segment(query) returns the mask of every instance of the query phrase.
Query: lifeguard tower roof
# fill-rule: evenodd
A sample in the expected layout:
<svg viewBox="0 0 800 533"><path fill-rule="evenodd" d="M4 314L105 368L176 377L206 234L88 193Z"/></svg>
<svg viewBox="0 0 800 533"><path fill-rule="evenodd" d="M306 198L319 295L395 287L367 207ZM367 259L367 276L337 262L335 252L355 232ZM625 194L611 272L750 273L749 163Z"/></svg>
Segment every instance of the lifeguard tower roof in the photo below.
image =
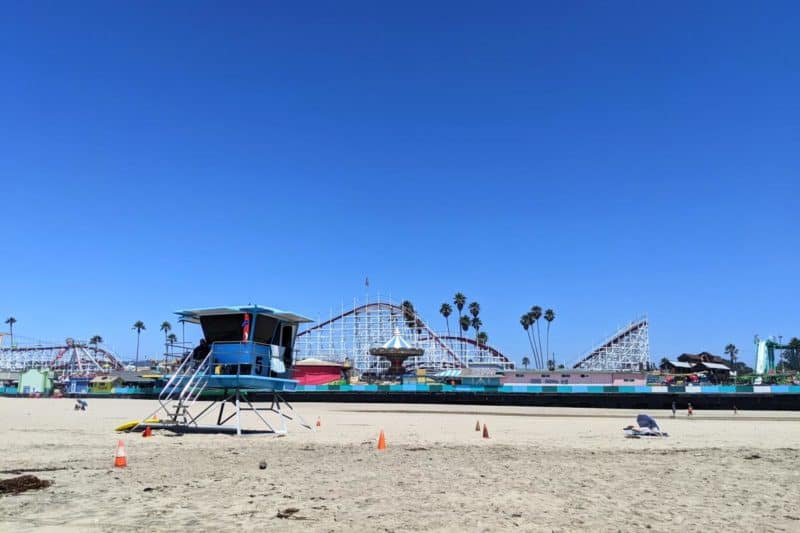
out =
<svg viewBox="0 0 800 533"><path fill-rule="evenodd" d="M200 324L200 317L230 315L248 313L255 315L260 315L273 317L282 321L296 324L313 322L313 320L290 311L286 311L269 307L254 305L249 305L245 306L230 306L178 311L174 312L182 318L180 319L190 323Z"/></svg>

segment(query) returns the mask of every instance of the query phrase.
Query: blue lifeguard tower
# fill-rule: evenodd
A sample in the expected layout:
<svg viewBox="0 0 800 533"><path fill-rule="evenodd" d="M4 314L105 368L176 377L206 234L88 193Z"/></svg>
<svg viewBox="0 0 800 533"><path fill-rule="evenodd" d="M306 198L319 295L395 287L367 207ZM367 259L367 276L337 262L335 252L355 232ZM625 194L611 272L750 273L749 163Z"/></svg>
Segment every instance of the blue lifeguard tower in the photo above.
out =
<svg viewBox="0 0 800 533"><path fill-rule="evenodd" d="M147 426L177 431L254 433L286 434L287 430L285 420L294 420L307 429L312 429L281 396L281 392L294 390L297 384L289 375L294 359L293 348L299 325L312 321L296 313L255 305L176 311L181 321L200 325L207 345L198 348L182 360L161 391L158 410L132 429L140 429ZM242 411L249 411L256 415L254 421L263 423L266 428L252 429L242 427ZM219 410L215 424L201 424L199 420L218 406ZM281 426L277 429L267 419L276 413ZM230 403L234 409L226 414L225 409ZM269 407L255 405L269 401ZM203 393L205 398L195 407Z"/></svg>

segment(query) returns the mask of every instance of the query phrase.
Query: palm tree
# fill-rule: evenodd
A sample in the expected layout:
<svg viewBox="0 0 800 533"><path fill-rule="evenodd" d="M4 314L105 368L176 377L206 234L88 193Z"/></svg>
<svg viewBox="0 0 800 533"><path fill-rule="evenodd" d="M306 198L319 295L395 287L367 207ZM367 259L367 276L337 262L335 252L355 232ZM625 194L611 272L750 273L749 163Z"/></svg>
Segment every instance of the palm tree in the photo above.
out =
<svg viewBox="0 0 800 533"><path fill-rule="evenodd" d="M724 352L729 356L731 369L733 369L735 362L737 358L738 351L737 347L733 344L729 344L725 347Z"/></svg>
<svg viewBox="0 0 800 533"><path fill-rule="evenodd" d="M537 330L536 334L538 345L537 344L539 354L542 356L542 362L548 354L543 354L541 343L541 338L539 325L538 321L542 316L542 307L536 305L531 308L530 315L532 320L532 324L535 324Z"/></svg>
<svg viewBox="0 0 800 533"><path fill-rule="evenodd" d="M466 316L461 316L459 319L459 324L462 331L462 335L468 331L470 327L471 323L470 319ZM462 360L465 354L464 345L462 340Z"/></svg>
<svg viewBox="0 0 800 533"><path fill-rule="evenodd" d="M413 304L408 300L402 301L401 307L407 327L412 330L415 330L416 316L415 310Z"/></svg>
<svg viewBox="0 0 800 533"><path fill-rule="evenodd" d="M168 347L168 342L167 338L170 331L171 331L172 327L171 323L168 321L164 321L160 326L160 331L163 331L165 336L165 352L167 351Z"/></svg>
<svg viewBox="0 0 800 533"><path fill-rule="evenodd" d="M544 313L544 318L547 322L546 343L546 352L548 356L550 356L549 347L549 334L551 322L555 319L555 312L551 309L547 309Z"/></svg>
<svg viewBox="0 0 800 533"><path fill-rule="evenodd" d="M522 363L523 367L527 370L530 363L530 359L526 356L525 355L522 359Z"/></svg>
<svg viewBox="0 0 800 533"><path fill-rule="evenodd" d="M520 323L526 332L534 359L534 363L539 367L538 358L535 347L531 335L529 327L533 324L529 313L527 313L522 315L520 319Z"/></svg>
<svg viewBox="0 0 800 533"><path fill-rule="evenodd" d="M488 342L488 335L485 331L481 331L477 334L476 338L479 345L479 349L480 349L482 353Z"/></svg>
<svg viewBox="0 0 800 533"><path fill-rule="evenodd" d="M531 333L530 329L531 325L531 317L526 313L519 318L519 323L525 331L525 333L528 337L528 344L530 344L531 350L531 354L533 357L533 364L536 364L536 348L533 344L533 340L531 338Z"/></svg>
<svg viewBox="0 0 800 533"><path fill-rule="evenodd" d="M138 367L139 350L140 342L140 335L141 331L146 329L145 324L141 320L137 320L131 329L136 330L137 334L136 360L136 366Z"/></svg>
<svg viewBox="0 0 800 533"><path fill-rule="evenodd" d="M462 311L466 303L466 297L462 292L458 292L454 295L454 299L453 301L458 311L459 315L459 322L461 315Z"/></svg>
<svg viewBox="0 0 800 533"><path fill-rule="evenodd" d="M93 335L90 340L89 343L94 345L95 357L96 357L98 349L98 345L103 342L103 338L99 335Z"/></svg>
<svg viewBox="0 0 800 533"><path fill-rule="evenodd" d="M172 333L171 333L167 336L166 340L168 344L167 345L167 355L171 355L171 351L170 348L176 343L178 339L176 334Z"/></svg>
<svg viewBox="0 0 800 533"><path fill-rule="evenodd" d="M735 345L731 343L726 346L724 350L726 354L728 354L730 358L731 371L733 371L735 362L737 359L738 349ZM735 383L735 377L734 379L734 385Z"/></svg>
<svg viewBox="0 0 800 533"><path fill-rule="evenodd" d="M480 312L480 304L477 302L471 302L469 305L469 310L470 314L472 314L473 318L477 318Z"/></svg>
<svg viewBox="0 0 800 533"><path fill-rule="evenodd" d="M476 341L477 343L477 338L479 333L482 326L482 322L480 318L476 316L471 321L471 325L474 330L475 330Z"/></svg>
<svg viewBox="0 0 800 533"><path fill-rule="evenodd" d="M5 324L9 325L11 341L10 340L12 348L14 345L13 329L13 325L17 322L17 319L12 316L10 316L5 320Z"/></svg>
<svg viewBox="0 0 800 533"><path fill-rule="evenodd" d="M457 309L459 318L459 325L461 325L462 312L466 303L466 297L462 292L457 292L454 296L453 302ZM464 348L463 341L460 341L461 346L462 358L463 356Z"/></svg>
<svg viewBox="0 0 800 533"><path fill-rule="evenodd" d="M440 312L446 320L447 327L448 337L450 336L449 321L449 317L452 313L452 308L449 304L445 302L440 306Z"/></svg>

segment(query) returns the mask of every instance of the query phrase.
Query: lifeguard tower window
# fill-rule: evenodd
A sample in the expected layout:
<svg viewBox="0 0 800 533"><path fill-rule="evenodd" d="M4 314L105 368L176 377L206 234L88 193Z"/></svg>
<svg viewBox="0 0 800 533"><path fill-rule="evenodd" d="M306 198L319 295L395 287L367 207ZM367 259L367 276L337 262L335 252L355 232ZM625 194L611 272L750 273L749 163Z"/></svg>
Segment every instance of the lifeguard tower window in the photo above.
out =
<svg viewBox="0 0 800 533"><path fill-rule="evenodd" d="M278 323L276 319L266 316L260 315L256 318L255 329L253 336L253 340L258 343L267 344L272 344L275 333Z"/></svg>
<svg viewBox="0 0 800 533"><path fill-rule="evenodd" d="M201 317L201 325L205 337L208 343L219 342L239 342L243 340L243 330L244 314L233 314L231 315L216 315ZM276 319L265 316L257 316L255 322L255 328L251 335L251 340L259 343L268 344L273 343L273 339L277 328L278 322Z"/></svg>
<svg viewBox="0 0 800 533"><path fill-rule="evenodd" d="M242 325L244 318L244 314L234 314L232 315L219 315L205 316L200 318L201 325L206 341L210 343L217 342L234 342L242 340Z"/></svg>
<svg viewBox="0 0 800 533"><path fill-rule="evenodd" d="M288 325L284 325L282 328L281 345L284 349L283 359L286 369L292 368L293 362L293 354L294 326Z"/></svg>

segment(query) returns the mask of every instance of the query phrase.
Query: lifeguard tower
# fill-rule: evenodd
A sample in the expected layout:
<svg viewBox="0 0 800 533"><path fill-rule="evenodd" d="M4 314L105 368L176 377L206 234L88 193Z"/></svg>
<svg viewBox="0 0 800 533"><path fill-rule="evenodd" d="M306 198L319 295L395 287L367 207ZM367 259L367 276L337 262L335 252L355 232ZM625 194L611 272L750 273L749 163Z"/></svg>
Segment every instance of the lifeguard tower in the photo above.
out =
<svg viewBox="0 0 800 533"><path fill-rule="evenodd" d="M181 432L212 432L284 434L288 431L285 420L295 420L306 429L312 429L281 396L281 392L294 390L298 382L288 378L293 362L293 348L299 324L311 322L309 318L287 311L254 305L177 311L180 320L200 325L208 346L207 354L197 350L185 358L168 380L159 397L159 409L131 429L137 430L149 426L154 429L169 429ZM259 429L242 428L242 412L253 412ZM201 424L200 419L218 407L216 424ZM268 420L276 415L280 424L277 428ZM230 404L234 408L226 413L225 408ZM256 398L262 402L263 406L257 406Z"/></svg>

